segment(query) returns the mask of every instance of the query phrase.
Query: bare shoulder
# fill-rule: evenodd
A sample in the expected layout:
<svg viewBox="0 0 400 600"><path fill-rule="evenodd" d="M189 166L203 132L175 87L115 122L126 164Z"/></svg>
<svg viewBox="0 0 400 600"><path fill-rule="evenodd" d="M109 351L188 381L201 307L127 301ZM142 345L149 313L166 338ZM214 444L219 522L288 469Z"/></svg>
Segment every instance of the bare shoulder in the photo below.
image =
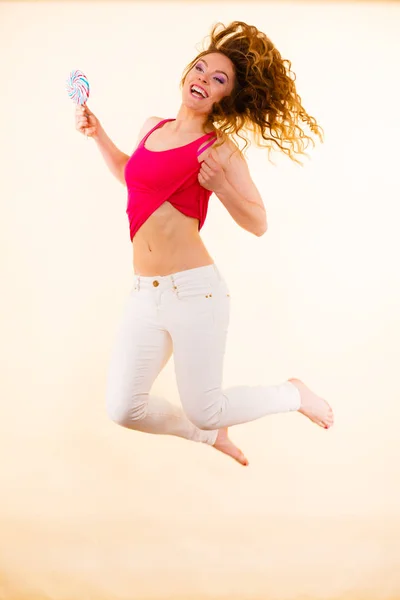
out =
<svg viewBox="0 0 400 600"><path fill-rule="evenodd" d="M141 140L145 137L148 132L160 122L164 119L163 118L154 116L151 116L145 120L139 132L137 139L137 145L139 144Z"/></svg>
<svg viewBox="0 0 400 600"><path fill-rule="evenodd" d="M240 163L243 166L247 166L247 161L243 154L237 145L228 136L224 136L220 141L221 143L216 146L214 150L216 154L221 165L224 169L229 168L237 168Z"/></svg>

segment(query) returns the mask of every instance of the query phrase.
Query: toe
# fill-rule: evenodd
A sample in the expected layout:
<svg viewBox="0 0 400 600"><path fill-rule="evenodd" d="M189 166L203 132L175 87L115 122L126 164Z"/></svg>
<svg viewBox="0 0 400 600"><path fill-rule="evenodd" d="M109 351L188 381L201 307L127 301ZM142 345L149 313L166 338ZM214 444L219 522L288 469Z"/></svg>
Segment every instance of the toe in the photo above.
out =
<svg viewBox="0 0 400 600"><path fill-rule="evenodd" d="M237 456L235 456L236 460L241 464L245 466L249 465L248 464L248 460L247 459L241 451L239 451Z"/></svg>

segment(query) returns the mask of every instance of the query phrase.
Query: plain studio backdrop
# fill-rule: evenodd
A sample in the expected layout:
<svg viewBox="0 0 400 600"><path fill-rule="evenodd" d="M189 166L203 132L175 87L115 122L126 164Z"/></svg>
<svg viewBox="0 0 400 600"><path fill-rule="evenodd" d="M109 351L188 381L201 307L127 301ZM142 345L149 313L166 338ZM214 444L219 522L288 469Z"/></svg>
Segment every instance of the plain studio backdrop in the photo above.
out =
<svg viewBox="0 0 400 600"><path fill-rule="evenodd" d="M400 598L399 376L400 298L399 184L400 6L393 3L146 2L0 3L1 244L0 591L1 599L183 599ZM325 143L310 150L302 168L276 152L269 164L266 151L252 149L248 154L251 173L265 200L270 230L259 239L238 227L214 195L202 236L231 289L232 311L223 384L273 384L297 375L330 401L336 413L336 426L327 433L298 414L273 416L231 429L232 436L250 458L247 470L211 448L170 437L157 437L121 429L108 420L105 410L105 384L111 348L133 275L126 206L126 190L108 171L95 144L74 130L74 107L64 88L70 70L82 69L91 83L90 106L118 147L130 155L142 122L147 116L175 117L180 102L179 77L213 23L243 20L265 31L285 58L290 58L305 109L325 128ZM154 392L179 403L172 359L155 383Z"/></svg>

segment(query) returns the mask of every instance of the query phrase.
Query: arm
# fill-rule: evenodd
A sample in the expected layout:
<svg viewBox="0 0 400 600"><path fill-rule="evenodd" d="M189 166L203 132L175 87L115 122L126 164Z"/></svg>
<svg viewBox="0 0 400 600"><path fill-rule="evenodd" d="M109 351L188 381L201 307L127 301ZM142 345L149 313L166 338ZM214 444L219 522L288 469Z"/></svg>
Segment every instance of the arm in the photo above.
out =
<svg viewBox="0 0 400 600"><path fill-rule="evenodd" d="M267 218L264 203L250 175L247 163L240 151L231 143L226 143L212 151L210 153L202 164L199 179L201 184L214 192L239 226L259 237L267 231Z"/></svg>
<svg viewBox="0 0 400 600"><path fill-rule="evenodd" d="M96 133L93 137L108 167L113 175L124 185L126 185L124 174L124 170L130 156L119 150L108 136L100 124L99 123ZM139 133L136 146L151 128L155 126L161 119L158 117L150 117L144 123Z"/></svg>
<svg viewBox="0 0 400 600"><path fill-rule="evenodd" d="M118 149L105 132L100 124L97 129L96 133L93 137L110 171L123 185L126 185L124 174L124 169L126 164L130 157Z"/></svg>

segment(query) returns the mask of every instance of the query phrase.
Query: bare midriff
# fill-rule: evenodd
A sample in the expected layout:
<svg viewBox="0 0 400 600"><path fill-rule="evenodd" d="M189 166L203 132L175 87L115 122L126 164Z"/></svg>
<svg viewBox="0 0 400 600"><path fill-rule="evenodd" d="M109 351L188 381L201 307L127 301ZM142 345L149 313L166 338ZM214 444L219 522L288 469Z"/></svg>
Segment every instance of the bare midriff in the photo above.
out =
<svg viewBox="0 0 400 600"><path fill-rule="evenodd" d="M213 264L213 259L209 254L199 234L198 227L198 220L184 215L176 209L168 202L164 202L149 218L141 227L132 240L133 250L133 265L135 274L143 276L166 276L181 271Z"/></svg>

